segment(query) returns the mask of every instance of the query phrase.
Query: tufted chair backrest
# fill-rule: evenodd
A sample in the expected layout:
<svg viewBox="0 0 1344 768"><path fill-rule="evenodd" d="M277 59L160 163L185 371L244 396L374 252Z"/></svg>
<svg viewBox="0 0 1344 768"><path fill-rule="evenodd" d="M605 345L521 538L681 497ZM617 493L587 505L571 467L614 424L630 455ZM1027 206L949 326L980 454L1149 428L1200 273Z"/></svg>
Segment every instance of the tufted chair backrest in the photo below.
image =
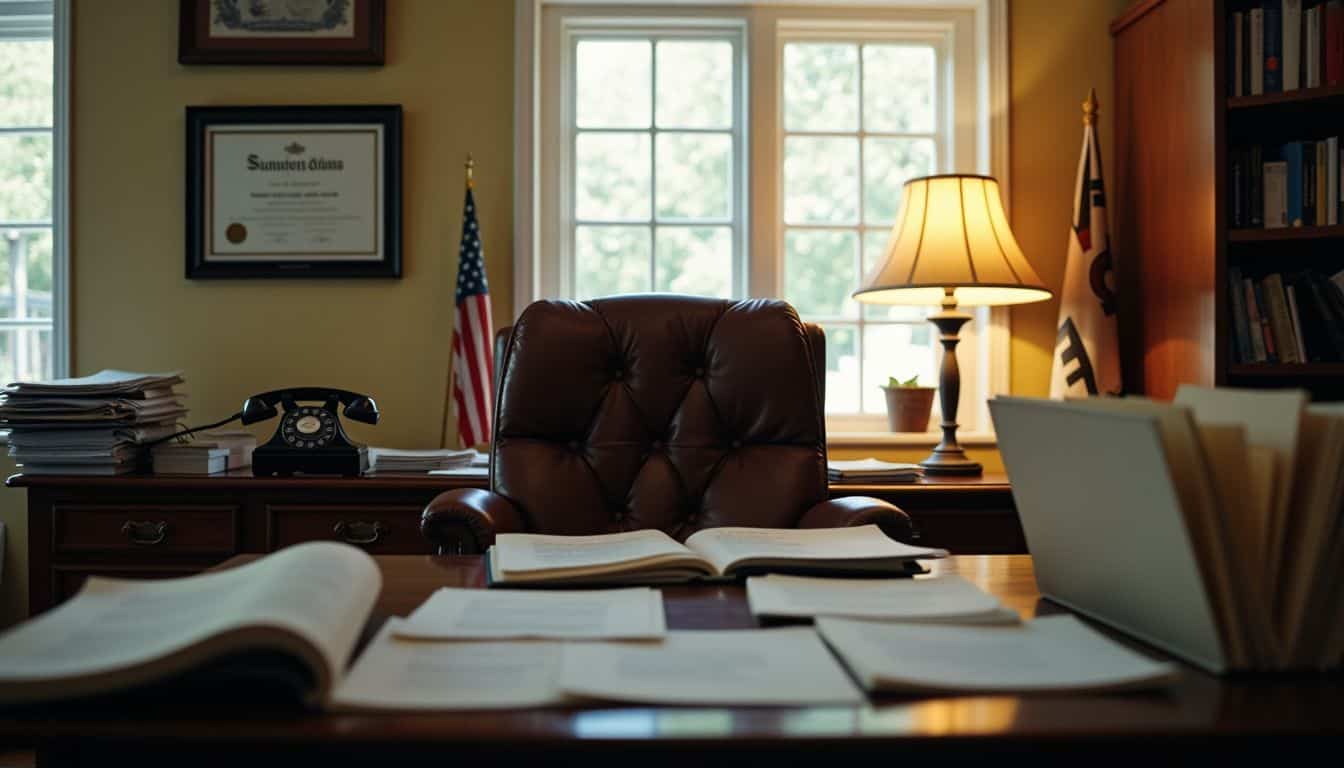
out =
<svg viewBox="0 0 1344 768"><path fill-rule="evenodd" d="M490 476L492 490L514 502L531 532L575 535L657 528L681 540L703 528L730 525L793 528L806 510L827 497L824 416L824 337L818 327L804 324L789 304L772 300L724 300L662 294L620 296L584 302L542 301L528 306L508 335L499 362Z"/></svg>

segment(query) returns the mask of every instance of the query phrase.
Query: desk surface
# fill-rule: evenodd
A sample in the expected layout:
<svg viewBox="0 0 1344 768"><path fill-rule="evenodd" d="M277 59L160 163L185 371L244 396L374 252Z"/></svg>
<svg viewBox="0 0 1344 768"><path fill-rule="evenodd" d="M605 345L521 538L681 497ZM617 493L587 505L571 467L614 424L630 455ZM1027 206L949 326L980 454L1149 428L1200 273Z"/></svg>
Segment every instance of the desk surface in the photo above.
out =
<svg viewBox="0 0 1344 768"><path fill-rule="evenodd" d="M1201 754L1224 749L1244 757L1262 748L1269 756L1280 739L1344 742L1344 678L1338 675L1221 680L1187 667L1167 693L1096 696L974 696L883 699L864 707L786 708L663 708L615 706L499 712L392 715L318 715L276 718L254 717L133 719L125 716L75 720L0 722L0 743L34 738L64 750L146 747L239 757L249 750L334 750L332 756L356 759L363 749L429 759L476 754L522 761L590 756L597 745L619 743L625 759L638 755L641 763L686 761L697 750L774 760L831 762L865 753L880 757L1022 755L1028 750L1033 761L1102 749L1107 757L1139 757L1158 746L1165 758L1184 751ZM381 556L384 585L370 629L389 615L405 615L441 585L481 586L481 560L473 557ZM934 565L937 571L961 573L1027 617L1061 610L1038 597L1029 556L961 556ZM755 626L741 586L674 586L664 590L669 628L730 628ZM230 560L223 568L253 559L245 555Z"/></svg>

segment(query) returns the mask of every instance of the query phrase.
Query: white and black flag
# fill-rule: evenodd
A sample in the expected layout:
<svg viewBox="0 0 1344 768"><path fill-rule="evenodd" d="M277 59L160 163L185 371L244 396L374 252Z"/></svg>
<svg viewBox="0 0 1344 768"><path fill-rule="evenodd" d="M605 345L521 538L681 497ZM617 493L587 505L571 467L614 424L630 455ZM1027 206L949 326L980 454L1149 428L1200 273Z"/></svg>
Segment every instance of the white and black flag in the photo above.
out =
<svg viewBox="0 0 1344 768"><path fill-rule="evenodd" d="M1120 394L1122 387L1117 330L1115 277L1109 245L1105 192L1102 176L1101 155L1095 129L1096 102L1094 93L1084 105L1084 138L1077 179L1073 219L1069 236L1068 251L1051 379L1050 397Z"/></svg>

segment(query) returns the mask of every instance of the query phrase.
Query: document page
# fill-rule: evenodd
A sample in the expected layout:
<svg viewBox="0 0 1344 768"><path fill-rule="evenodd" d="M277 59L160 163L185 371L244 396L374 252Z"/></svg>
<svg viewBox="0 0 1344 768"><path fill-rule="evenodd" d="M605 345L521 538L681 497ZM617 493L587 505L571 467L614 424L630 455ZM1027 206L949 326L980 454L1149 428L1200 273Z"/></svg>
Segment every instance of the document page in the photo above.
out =
<svg viewBox="0 0 1344 768"><path fill-rule="evenodd" d="M538 575L613 565L635 565L667 558L696 556L660 530L641 530L624 533L581 536L526 534L498 534L492 555L498 559L498 568L504 574L523 573Z"/></svg>
<svg viewBox="0 0 1344 768"><path fill-rule="evenodd" d="M843 528L819 529L781 529L734 527L711 528L698 532L687 539L686 546L706 557L721 573L745 560L777 561L851 561L891 559L939 558L947 555L946 550L910 546L890 539L876 524Z"/></svg>
<svg viewBox="0 0 1344 768"><path fill-rule="evenodd" d="M402 619L390 618L334 691L330 707L341 710L399 710L500 709L545 706L563 701L556 686L562 644L542 641L490 642L430 642L397 638Z"/></svg>
<svg viewBox="0 0 1344 768"><path fill-rule="evenodd" d="M818 618L816 628L869 690L917 692L1019 692L1124 690L1159 687L1176 678L1176 666L1151 660L1111 640L1069 615L1043 617L1019 626L991 627L879 622L836 618Z"/></svg>
<svg viewBox="0 0 1344 768"><path fill-rule="evenodd" d="M748 577L746 585L749 604L754 615L798 617L831 616L893 620L948 621L960 623L1019 623L1018 615L995 598L960 576L952 574L928 577L890 579L847 579L772 575Z"/></svg>
<svg viewBox="0 0 1344 768"><path fill-rule="evenodd" d="M724 705L860 704L865 699L810 627L786 629L671 631L662 643L604 643L576 642L565 644L561 665L560 688L568 694L596 699L663 704Z"/></svg>
<svg viewBox="0 0 1344 768"><path fill-rule="evenodd" d="M551 638L562 639L657 639L667 634L661 592L647 588L531 592L449 588L438 590L403 622L398 622L397 637L429 639L467 639Z"/></svg>

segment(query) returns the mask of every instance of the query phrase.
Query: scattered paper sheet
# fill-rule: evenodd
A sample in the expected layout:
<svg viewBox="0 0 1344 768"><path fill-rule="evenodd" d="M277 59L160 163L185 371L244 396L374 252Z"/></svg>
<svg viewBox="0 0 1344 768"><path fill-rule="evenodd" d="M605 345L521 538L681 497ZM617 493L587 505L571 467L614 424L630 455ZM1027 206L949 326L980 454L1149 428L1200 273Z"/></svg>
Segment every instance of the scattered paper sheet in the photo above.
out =
<svg viewBox="0 0 1344 768"><path fill-rule="evenodd" d="M560 639L657 639L667 635L661 592L647 588L531 592L523 591L441 588L411 614L405 622L398 622L395 632L398 637L428 639L469 639L549 638Z"/></svg>
<svg viewBox="0 0 1344 768"><path fill-rule="evenodd" d="M828 616L890 620L945 621L956 623L1019 623L1019 616L998 600L962 577L953 574L927 577L892 579L844 579L804 577L773 574L748 578L747 594L752 613L757 616L798 617Z"/></svg>

